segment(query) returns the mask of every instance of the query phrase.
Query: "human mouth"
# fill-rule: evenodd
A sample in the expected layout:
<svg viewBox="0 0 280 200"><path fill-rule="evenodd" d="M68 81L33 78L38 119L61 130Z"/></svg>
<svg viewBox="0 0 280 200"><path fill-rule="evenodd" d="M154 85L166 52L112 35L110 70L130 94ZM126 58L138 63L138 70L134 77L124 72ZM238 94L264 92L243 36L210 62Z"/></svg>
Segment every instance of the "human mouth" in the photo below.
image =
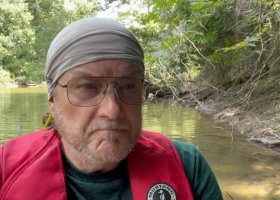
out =
<svg viewBox="0 0 280 200"><path fill-rule="evenodd" d="M96 132L102 131L102 132L106 131L104 132L122 132L130 130L128 129L130 128L126 125L120 124L116 122L108 121L110 122L106 121L108 122L95 122L90 128L89 132L93 133Z"/></svg>

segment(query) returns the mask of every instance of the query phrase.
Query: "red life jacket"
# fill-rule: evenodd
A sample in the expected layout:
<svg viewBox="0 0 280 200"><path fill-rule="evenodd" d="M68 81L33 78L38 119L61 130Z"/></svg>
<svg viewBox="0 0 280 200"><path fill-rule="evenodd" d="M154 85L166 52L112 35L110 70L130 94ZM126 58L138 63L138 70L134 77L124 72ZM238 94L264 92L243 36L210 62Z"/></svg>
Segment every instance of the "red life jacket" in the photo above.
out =
<svg viewBox="0 0 280 200"><path fill-rule="evenodd" d="M142 200L149 200L160 199L159 196L164 194L166 198L164 199L179 200L192 200L192 193L184 171L183 165L177 152L171 141L162 135L154 132L143 131L139 140L135 147L135 151L132 151L128 158L128 169L130 178L131 190L133 195L133 199Z"/></svg>
<svg viewBox="0 0 280 200"><path fill-rule="evenodd" d="M1 147L0 152L0 200L20 200L24 199L35 200L41 199L52 200L66 200L66 188L64 171L61 156L60 142L55 131L44 129L32 133L21 136L8 142ZM148 200L159 199L164 196L166 199L189 200L193 199L190 187L184 172L183 166L176 150L173 146L170 140L159 134L145 131L143 131L134 151L131 152L128 157L128 169L133 200Z"/></svg>

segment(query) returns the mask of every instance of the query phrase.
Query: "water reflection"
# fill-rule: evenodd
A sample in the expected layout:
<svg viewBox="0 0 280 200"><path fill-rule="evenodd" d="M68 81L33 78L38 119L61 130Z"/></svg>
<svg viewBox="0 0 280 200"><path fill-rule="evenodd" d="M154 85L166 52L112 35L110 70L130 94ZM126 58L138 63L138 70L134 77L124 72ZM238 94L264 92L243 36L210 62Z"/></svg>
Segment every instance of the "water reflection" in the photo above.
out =
<svg viewBox="0 0 280 200"><path fill-rule="evenodd" d="M278 154L272 151L247 142L242 137L223 129L222 126L206 116L202 115L191 109L173 104L165 103L145 103L143 107L143 127L150 130L159 131L174 139L183 140L197 145L207 159L219 182L226 200L273 200L280 199L280 177L277 172L280 171L280 158ZM47 100L46 89L31 88L27 89L0 89L0 143L10 138L42 127L41 118L47 109Z"/></svg>
<svg viewBox="0 0 280 200"><path fill-rule="evenodd" d="M196 126L197 113L193 110L186 108L182 109L181 107L175 105L164 103L149 103L145 103L143 107L143 128L151 130L158 131L175 139L192 141L192 137L194 137L195 130Z"/></svg>
<svg viewBox="0 0 280 200"><path fill-rule="evenodd" d="M47 109L47 101L46 89L42 88L32 88L28 89L24 88L14 88L10 89L1 89L0 96L0 118L1 116L0 124L0 143L8 139L29 131L39 129L41 126L41 118L43 114Z"/></svg>
<svg viewBox="0 0 280 200"><path fill-rule="evenodd" d="M209 117L202 115L195 111L181 106L165 103L159 103L155 104L147 103L143 109L143 126L148 129L161 132L175 139L183 140L195 144L201 151L207 159L211 167L216 175L223 192L224 199L233 200L273 200L280 199L280 177L277 172L280 171L280 156L275 152L247 142L242 136L224 129L221 124L215 122Z"/></svg>

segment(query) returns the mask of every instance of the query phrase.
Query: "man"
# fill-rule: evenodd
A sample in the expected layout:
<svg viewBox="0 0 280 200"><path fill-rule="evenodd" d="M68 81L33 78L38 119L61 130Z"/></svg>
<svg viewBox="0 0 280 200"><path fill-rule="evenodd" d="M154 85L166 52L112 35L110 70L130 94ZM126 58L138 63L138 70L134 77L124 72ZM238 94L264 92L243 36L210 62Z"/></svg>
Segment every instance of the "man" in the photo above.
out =
<svg viewBox="0 0 280 200"><path fill-rule="evenodd" d="M197 150L191 145L176 141L172 142L160 134L141 130L141 110L144 73L144 57L141 46L129 30L113 20L100 18L87 18L75 22L64 28L53 41L49 49L46 62L46 77L48 84L48 90L49 110L53 119L51 127L18 137L1 146L0 159L1 186L0 199L49 199L53 200L72 199L141 200L174 199L185 200L199 199L206 200L217 200L222 199L220 190L216 180L205 160Z"/></svg>

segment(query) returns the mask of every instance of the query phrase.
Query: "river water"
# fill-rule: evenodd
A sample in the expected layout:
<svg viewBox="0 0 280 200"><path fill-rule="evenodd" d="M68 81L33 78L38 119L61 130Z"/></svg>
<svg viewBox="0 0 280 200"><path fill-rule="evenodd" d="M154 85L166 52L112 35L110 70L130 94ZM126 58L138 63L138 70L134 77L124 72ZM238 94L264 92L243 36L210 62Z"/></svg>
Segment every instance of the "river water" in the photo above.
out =
<svg viewBox="0 0 280 200"><path fill-rule="evenodd" d="M280 157L279 153L269 149L264 148L248 142L241 136L229 130L224 129L222 125L208 117L198 113L197 111L171 103L148 103L143 104L143 128L161 132L171 138L181 140L195 144L201 151L208 161L219 182L225 200L280 200ZM0 89L0 144L7 140L21 134L41 128L41 117L47 110L47 100L46 89L40 88L16 88L12 89Z"/></svg>

